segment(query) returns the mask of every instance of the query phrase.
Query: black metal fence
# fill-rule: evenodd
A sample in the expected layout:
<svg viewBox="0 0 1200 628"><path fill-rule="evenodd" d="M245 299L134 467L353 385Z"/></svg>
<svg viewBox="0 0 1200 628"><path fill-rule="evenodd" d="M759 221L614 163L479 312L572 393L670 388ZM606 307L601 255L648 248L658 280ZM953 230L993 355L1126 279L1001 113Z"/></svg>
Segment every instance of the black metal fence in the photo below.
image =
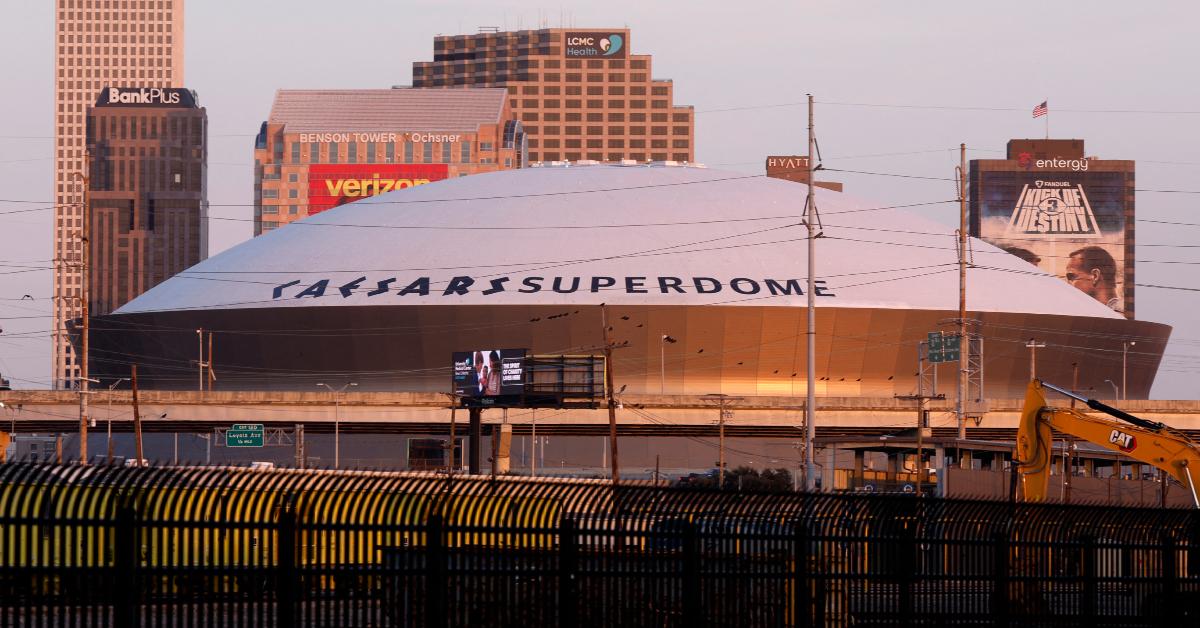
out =
<svg viewBox="0 0 1200 628"><path fill-rule="evenodd" d="M1195 622L1200 612L1200 517L1193 511L1033 505L891 496L727 492L575 480L496 479L407 473L271 471L226 468L156 469L0 464L0 626L705 626L1157 626Z"/></svg>

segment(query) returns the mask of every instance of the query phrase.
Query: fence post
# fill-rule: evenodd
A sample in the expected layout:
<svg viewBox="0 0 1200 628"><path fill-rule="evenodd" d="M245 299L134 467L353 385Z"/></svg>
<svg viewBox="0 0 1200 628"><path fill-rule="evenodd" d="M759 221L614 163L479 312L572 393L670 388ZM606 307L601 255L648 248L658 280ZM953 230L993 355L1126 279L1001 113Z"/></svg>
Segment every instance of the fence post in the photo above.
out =
<svg viewBox="0 0 1200 628"><path fill-rule="evenodd" d="M1098 602L1097 559L1097 545L1094 537L1088 536L1083 539L1082 546L1082 555L1081 559L1083 580L1082 587L1082 595L1080 613L1082 617L1095 617L1097 613Z"/></svg>
<svg viewBox="0 0 1200 628"><path fill-rule="evenodd" d="M281 509L277 523L277 539L276 608L276 625L285 628L291 628L297 625L298 590L297 563L297 520L295 512L286 507Z"/></svg>
<svg viewBox="0 0 1200 628"><path fill-rule="evenodd" d="M812 589L813 581L817 576L811 572L810 561L810 540L807 527L803 521L798 520L795 527L793 561L794 568L793 597L793 613L792 624L798 628L813 626L814 612L813 593ZM823 600L819 600L817 604L823 604Z"/></svg>
<svg viewBox="0 0 1200 628"><path fill-rule="evenodd" d="M569 518L563 518L560 527L559 550L559 575L557 604L558 608L559 626L563 628L576 628L578 601L576 582L576 576L578 569L578 548L577 527L575 521Z"/></svg>
<svg viewBox="0 0 1200 628"><path fill-rule="evenodd" d="M897 545L900 553L898 564L898 574L899 612L901 619L901 624L909 626L914 625L915 621L913 593L913 585L916 578L916 553L917 547L915 526L913 529L904 531Z"/></svg>
<svg viewBox="0 0 1200 628"><path fill-rule="evenodd" d="M446 600L447 591L445 534L443 518L439 515L432 515L428 519L426 526L426 580L425 584L426 608L426 626L430 628L446 628L448 616Z"/></svg>
<svg viewBox="0 0 1200 628"><path fill-rule="evenodd" d="M1178 596L1178 569L1175 542L1169 533L1164 533L1162 537L1162 544L1161 549L1162 553L1163 603L1169 618L1181 618L1180 604L1184 601Z"/></svg>
<svg viewBox="0 0 1200 628"><path fill-rule="evenodd" d="M114 624L116 628L137 628L140 623L140 615L139 611L141 584L138 577L139 555L137 524L133 507L127 505L117 508L114 530L114 579L110 585L116 594L114 600Z"/></svg>
<svg viewBox="0 0 1200 628"><path fill-rule="evenodd" d="M704 625L704 620L706 616L705 609L701 608L700 579L700 545L695 523L688 521L683 531L683 544L684 558L682 625L691 627Z"/></svg>
<svg viewBox="0 0 1200 628"><path fill-rule="evenodd" d="M994 587L991 613L996 621L996 626L1005 628L1009 625L1010 583L1010 559L1011 553L1010 540L1007 533L999 531L993 534L994 550Z"/></svg>

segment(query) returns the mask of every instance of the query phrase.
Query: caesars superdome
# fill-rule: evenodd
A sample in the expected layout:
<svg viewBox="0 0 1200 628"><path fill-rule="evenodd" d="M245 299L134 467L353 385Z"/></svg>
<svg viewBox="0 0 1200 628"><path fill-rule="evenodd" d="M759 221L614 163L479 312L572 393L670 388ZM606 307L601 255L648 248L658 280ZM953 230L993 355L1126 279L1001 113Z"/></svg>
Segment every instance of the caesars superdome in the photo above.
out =
<svg viewBox="0 0 1200 628"><path fill-rule="evenodd" d="M391 192L325 211L231 248L158 285L93 326L92 372L122 378L136 362L143 387L189 389L197 384L198 328L214 334L213 360L219 389L311 389L317 381L354 381L367 390L449 391L453 351L523 347L534 355L597 354L604 343L600 304L605 304L614 345L614 381L631 393L805 395L806 307L805 187L792 182L702 168L641 165L538 167L464 177ZM888 397L917 390L918 344L932 332L953 332L958 314L958 269L954 231L904 210L819 189L820 236L816 241L816 394ZM1147 395L1171 329L1163 324L1130 321L1057 278L996 247L971 239L967 315L983 343L984 397L1020 397L1030 376L1029 339L1038 342L1037 375L1069 385L1077 365L1079 388L1102 390L1121 377L1123 341L1137 340L1127 373L1130 397ZM943 388L952 395L956 364L942 369Z"/></svg>

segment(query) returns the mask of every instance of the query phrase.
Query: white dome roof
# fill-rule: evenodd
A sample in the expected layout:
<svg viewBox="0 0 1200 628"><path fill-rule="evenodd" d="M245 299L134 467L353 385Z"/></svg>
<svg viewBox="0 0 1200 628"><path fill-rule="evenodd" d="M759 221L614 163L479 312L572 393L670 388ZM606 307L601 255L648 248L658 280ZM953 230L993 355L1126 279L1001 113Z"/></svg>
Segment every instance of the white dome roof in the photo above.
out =
<svg viewBox="0 0 1200 628"><path fill-rule="evenodd" d="M700 168L596 165L532 168L463 177L384 194L325 211L233 247L160 284L118 310L117 314L185 309L338 306L572 304L801 306L806 275L806 230L801 224L806 188L793 182ZM820 189L816 192L825 236L817 241L818 307L958 310L958 277L953 230L905 211ZM975 267L968 270L969 310L1117 318L1121 316L1060 280L993 246L972 239Z"/></svg>

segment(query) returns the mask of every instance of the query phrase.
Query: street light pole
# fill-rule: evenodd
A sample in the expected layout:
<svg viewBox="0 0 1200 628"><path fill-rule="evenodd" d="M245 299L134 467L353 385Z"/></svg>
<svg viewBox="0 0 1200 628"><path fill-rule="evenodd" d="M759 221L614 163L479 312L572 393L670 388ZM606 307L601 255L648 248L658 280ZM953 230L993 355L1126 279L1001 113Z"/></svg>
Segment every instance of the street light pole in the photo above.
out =
<svg viewBox="0 0 1200 628"><path fill-rule="evenodd" d="M355 382L347 382L344 386L336 390L324 383L318 383L317 387L324 387L334 394L335 408L334 420L335 426L335 457L334 466L335 470L340 468L340 395L349 387L355 387L359 385Z"/></svg>
<svg viewBox="0 0 1200 628"><path fill-rule="evenodd" d="M1127 358L1129 346L1136 346L1136 341L1128 341L1123 343L1122 374L1122 383L1121 387L1122 395L1121 399L1126 401L1128 392L1127 377Z"/></svg>
<svg viewBox="0 0 1200 628"><path fill-rule="evenodd" d="M1112 386L1114 390L1114 400L1121 399L1121 392L1116 383L1109 379L1105 379L1104 381Z"/></svg>
<svg viewBox="0 0 1200 628"><path fill-rule="evenodd" d="M660 395L665 395L665 349L666 339L669 337L665 334L662 334L660 344Z"/></svg>
<svg viewBox="0 0 1200 628"><path fill-rule="evenodd" d="M1030 349L1030 381L1036 379L1036 349L1046 347L1046 343L1037 341L1032 338L1024 345Z"/></svg>
<svg viewBox="0 0 1200 628"><path fill-rule="evenodd" d="M123 381L127 381L129 378L119 378L108 387L109 393L107 401L108 402L107 417L107 448L106 459L107 463L111 464L113 457L112 424L112 413L111 409L112 397L115 387Z"/></svg>
<svg viewBox="0 0 1200 628"><path fill-rule="evenodd" d="M665 394L665 345L669 343L673 344L677 342L677 339L665 333L661 334L660 345L660 395Z"/></svg>

